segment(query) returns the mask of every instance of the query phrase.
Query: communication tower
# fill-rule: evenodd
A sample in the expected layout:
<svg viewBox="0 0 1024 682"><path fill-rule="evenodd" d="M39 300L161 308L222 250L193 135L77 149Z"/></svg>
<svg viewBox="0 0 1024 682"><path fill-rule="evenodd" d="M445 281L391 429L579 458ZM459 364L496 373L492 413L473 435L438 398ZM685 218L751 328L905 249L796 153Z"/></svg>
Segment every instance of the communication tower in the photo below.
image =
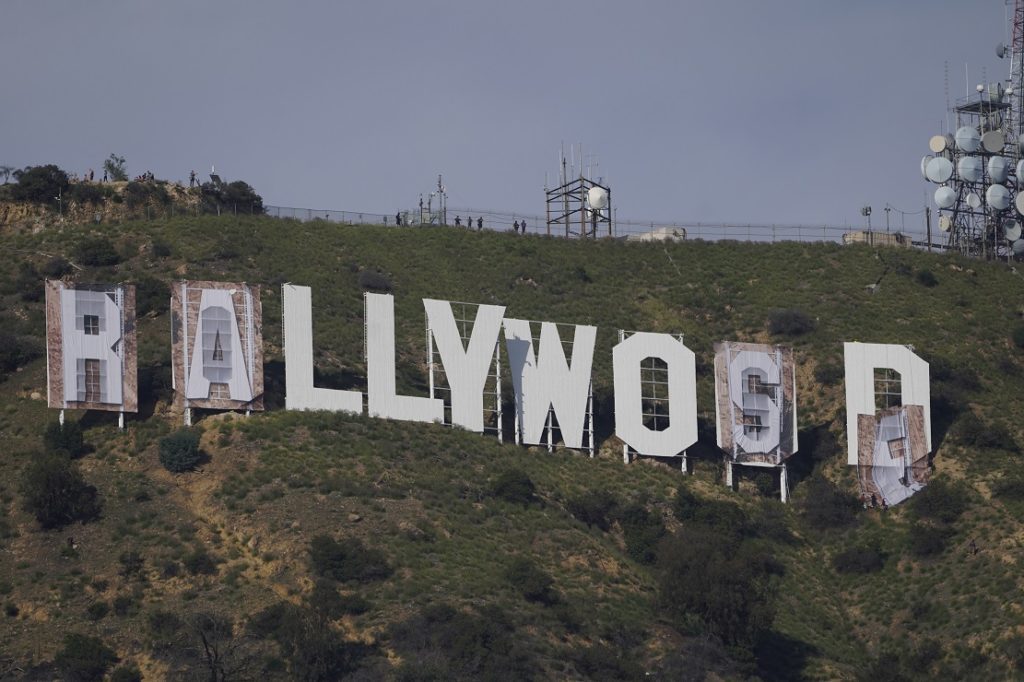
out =
<svg viewBox="0 0 1024 682"><path fill-rule="evenodd" d="M562 234L566 237L596 238L601 235L613 236L613 229L610 190L600 177L597 182L588 177L592 171L592 167L587 168L585 176L582 149L580 146L580 162L578 172L576 167L575 148L571 148L571 162L567 160L563 148L559 154L559 185L550 190L545 182L547 225L547 234Z"/></svg>
<svg viewBox="0 0 1024 682"><path fill-rule="evenodd" d="M1012 27L1013 40L1010 49L1001 43L996 48L996 57L1010 59L1010 73L1006 81L978 84L975 92L954 103L951 113L955 116L955 132L936 135L929 140L930 154L921 159L921 172L925 179L938 185L933 195L939 216L939 229L945 234L947 246L966 255L991 259L1024 255L1021 222L1024 211L1024 192L1019 191L1024 183L1024 68L1024 0L1014 0Z"/></svg>

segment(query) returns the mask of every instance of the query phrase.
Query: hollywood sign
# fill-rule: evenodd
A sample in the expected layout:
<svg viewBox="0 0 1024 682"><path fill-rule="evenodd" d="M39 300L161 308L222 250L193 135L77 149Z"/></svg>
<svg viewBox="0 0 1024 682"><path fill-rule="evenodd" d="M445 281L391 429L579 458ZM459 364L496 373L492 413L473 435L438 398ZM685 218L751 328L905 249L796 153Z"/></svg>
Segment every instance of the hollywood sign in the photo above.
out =
<svg viewBox="0 0 1024 682"><path fill-rule="evenodd" d="M366 292L364 313L367 392L317 387L314 380L311 289L286 283L282 288L282 339L285 352L285 409L344 411L384 419L447 424L480 433L493 432L502 440L501 369L505 365L514 391L514 442L595 452L592 369L597 327L511 319L503 306L424 299L430 396L401 395L397 392L393 296ZM879 502L898 503L926 485L931 442L928 364L904 345L845 343L848 463L857 467L863 493ZM183 281L171 285L171 336L173 388L189 425L193 409L263 410L262 313L258 288L242 283ZM138 411L134 287L130 285L79 285L49 279L46 284L48 406L64 409L110 410L122 413ZM715 347L716 442L726 455L727 483L733 485L733 465L777 469L784 499L787 490L785 461L798 450L795 365L790 347L724 341ZM621 331L612 352L615 434L622 442L627 463L634 455L676 459L686 468L686 449L698 441L695 356L678 335Z"/></svg>

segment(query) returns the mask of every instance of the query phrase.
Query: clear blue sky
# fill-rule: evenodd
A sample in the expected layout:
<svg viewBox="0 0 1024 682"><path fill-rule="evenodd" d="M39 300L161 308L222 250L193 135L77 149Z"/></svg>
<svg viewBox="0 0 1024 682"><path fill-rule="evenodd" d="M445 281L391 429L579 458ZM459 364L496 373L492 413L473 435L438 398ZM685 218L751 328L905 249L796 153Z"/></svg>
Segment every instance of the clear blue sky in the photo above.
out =
<svg viewBox="0 0 1024 682"><path fill-rule="evenodd" d="M142 0L2 0L0 9L0 166L52 163L80 174L114 152L126 157L129 171L185 181L190 168L207 174L212 163L226 179L250 182L269 204L388 213L413 206L443 172L451 206L543 213L545 172L554 177L560 143L581 142L610 184L620 219L860 224L859 207L872 203L877 226L885 203L919 211L927 189L918 162L945 119L944 62L949 61L951 96L964 96L964 62L970 65L970 85L1006 77L1010 63L994 57L994 44L1007 38L1003 0L725 0L634 2L536 0L407 2Z"/></svg>

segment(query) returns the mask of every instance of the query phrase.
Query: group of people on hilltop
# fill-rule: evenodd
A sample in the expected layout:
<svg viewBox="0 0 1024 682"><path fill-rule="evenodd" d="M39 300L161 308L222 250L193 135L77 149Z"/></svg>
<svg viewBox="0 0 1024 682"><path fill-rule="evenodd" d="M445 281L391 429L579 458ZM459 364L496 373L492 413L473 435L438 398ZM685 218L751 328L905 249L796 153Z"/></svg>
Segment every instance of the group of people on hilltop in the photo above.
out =
<svg viewBox="0 0 1024 682"><path fill-rule="evenodd" d="M483 226L483 218L478 216L476 223L477 231L482 230ZM466 226L470 229L472 229L474 222L472 216L467 216L467 224ZM462 227L462 221L460 216L456 216L454 223L456 227Z"/></svg>
<svg viewBox="0 0 1024 682"><path fill-rule="evenodd" d="M154 174L150 171L146 171L146 172L134 178L134 181L137 182L151 181L155 180Z"/></svg>

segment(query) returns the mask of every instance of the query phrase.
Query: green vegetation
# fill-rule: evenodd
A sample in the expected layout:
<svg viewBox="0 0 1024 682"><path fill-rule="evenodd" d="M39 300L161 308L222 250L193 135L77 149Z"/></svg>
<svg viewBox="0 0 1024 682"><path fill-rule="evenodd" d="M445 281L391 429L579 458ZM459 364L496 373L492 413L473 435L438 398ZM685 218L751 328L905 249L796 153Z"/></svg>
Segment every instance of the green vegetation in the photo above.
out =
<svg viewBox="0 0 1024 682"><path fill-rule="evenodd" d="M195 431L187 429L181 429L161 439L159 443L159 461L169 472L180 473L192 470L200 461L202 457L199 434Z"/></svg>
<svg viewBox="0 0 1024 682"><path fill-rule="evenodd" d="M0 436L9 460L0 482L0 588L6 632L0 676L71 677L57 665L65 636L84 632L102 638L59 660L99 660L109 678L208 679L217 674L277 679L424 679L590 678L855 679L865 676L1010 679L1020 676L1023 617L1010 597L1023 587L1018 562L1024 529L1024 478L1018 471L1022 430L1009 409L1024 391L1024 365L1018 355L1019 314L1006 304L1022 285L1006 265L903 250L817 244L585 242L439 229L360 228L230 215L4 234L0 265ZM284 412L280 284L286 281L312 286L317 385L364 390L362 291L391 291L395 294L398 390L425 396L422 297L504 304L512 317L598 325L593 375L598 448L595 456L512 445L440 425L396 423L357 415ZM854 471L846 466L842 340L908 343L932 365L934 474L928 489L888 511L862 508ZM166 286L179 278L251 282L262 286L268 412L247 416L199 411L174 467L196 473L178 477L163 467L164 442L179 443L181 415L171 389ZM120 432L114 413L70 413L59 432L46 402L42 279L53 275L84 282L130 281L138 284L140 409ZM736 493L725 488L713 433L712 343L725 339L792 344L798 364L800 453L790 462L792 505L777 503L777 479L742 476ZM625 467L612 432L611 353L619 328L682 333L697 356L701 444L691 450L694 476L644 460ZM509 382L503 381L507 439L511 432Z"/></svg>

